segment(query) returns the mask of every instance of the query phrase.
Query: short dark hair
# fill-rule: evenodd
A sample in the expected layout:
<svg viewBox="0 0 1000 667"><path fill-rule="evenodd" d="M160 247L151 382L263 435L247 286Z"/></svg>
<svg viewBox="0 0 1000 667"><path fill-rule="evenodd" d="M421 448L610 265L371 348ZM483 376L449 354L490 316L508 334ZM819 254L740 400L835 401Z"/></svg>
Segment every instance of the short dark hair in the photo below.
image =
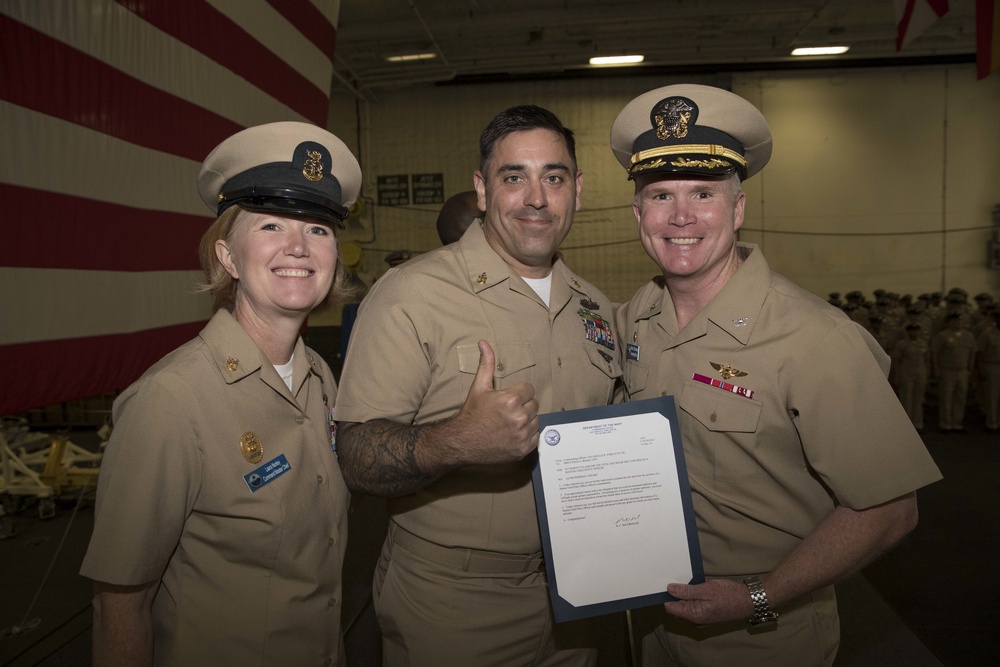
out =
<svg viewBox="0 0 1000 667"><path fill-rule="evenodd" d="M577 170L574 133L563 125L556 115L549 110L533 105L518 105L510 108L496 115L482 132L479 143L480 157L480 170L485 174L497 143L506 136L514 132L541 129L549 130L562 137L565 142L573 164L573 169Z"/></svg>

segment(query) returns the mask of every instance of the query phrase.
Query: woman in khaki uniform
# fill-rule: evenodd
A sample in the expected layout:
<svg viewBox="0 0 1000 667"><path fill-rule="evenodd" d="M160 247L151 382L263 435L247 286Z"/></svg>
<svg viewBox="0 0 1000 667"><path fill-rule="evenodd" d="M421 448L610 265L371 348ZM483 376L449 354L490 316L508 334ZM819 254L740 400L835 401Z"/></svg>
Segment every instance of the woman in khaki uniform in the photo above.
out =
<svg viewBox="0 0 1000 667"><path fill-rule="evenodd" d="M360 167L345 145L327 131L304 123L282 122L246 129L223 142L206 159L198 182L202 198L219 217L202 238L199 252L216 313L198 337L166 356L120 396L114 406L115 430L103 460L98 489L95 528L81 573L94 580L94 665L336 665L345 662L340 628L341 574L345 546L349 495L339 469L331 411L337 388L328 365L304 345L298 333L310 311L343 295L343 268L338 259L336 236L360 187Z"/></svg>

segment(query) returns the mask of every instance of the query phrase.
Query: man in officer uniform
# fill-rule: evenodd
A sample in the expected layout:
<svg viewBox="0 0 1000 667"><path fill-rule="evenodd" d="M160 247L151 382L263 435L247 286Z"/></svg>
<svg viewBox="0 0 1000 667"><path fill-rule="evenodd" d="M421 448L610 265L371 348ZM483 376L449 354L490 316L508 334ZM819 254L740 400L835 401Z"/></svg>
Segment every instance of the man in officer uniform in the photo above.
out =
<svg viewBox="0 0 1000 667"><path fill-rule="evenodd" d="M645 665L831 665L839 644L839 624L832 584L860 568L911 530L918 520L914 490L941 477L884 376L886 357L859 326L829 304L771 272L759 249L735 240L744 219L745 196L740 183L763 168L771 154L771 135L765 119L753 105L728 91L700 85L674 85L652 91L632 100L617 117L610 136L614 153L635 183L634 210L643 247L663 271L617 311L618 330L624 341L624 384L630 401L665 394L675 396L707 581L702 584L671 583L666 590L678 600L651 609L653 631L640 634ZM703 382L702 376L725 380L745 390L737 394Z"/></svg>
<svg viewBox="0 0 1000 667"><path fill-rule="evenodd" d="M610 303L603 294L565 266L556 250L568 232L580 201L581 174L576 165L573 134L550 112L530 105L505 110L491 121L480 138L480 169L473 175L479 208L486 213L458 241L415 258L382 276L361 305L335 408L340 427L339 451L347 484L356 491L389 497L390 527L374 580L374 602L383 635L385 665L594 665L596 651L582 647L592 640L571 623L554 627L548 599L528 456L538 446L538 413L604 405L612 400L620 373Z"/></svg>

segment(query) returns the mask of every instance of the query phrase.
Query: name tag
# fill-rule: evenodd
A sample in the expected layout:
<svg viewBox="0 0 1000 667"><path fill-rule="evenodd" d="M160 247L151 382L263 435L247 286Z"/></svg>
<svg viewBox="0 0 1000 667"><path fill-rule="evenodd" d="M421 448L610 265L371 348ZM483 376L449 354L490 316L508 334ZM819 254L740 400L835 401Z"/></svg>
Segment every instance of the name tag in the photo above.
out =
<svg viewBox="0 0 1000 667"><path fill-rule="evenodd" d="M284 453L259 467L243 477L243 478L249 489L253 493L291 469Z"/></svg>
<svg viewBox="0 0 1000 667"><path fill-rule="evenodd" d="M627 346L627 357L629 360L638 361L639 359L639 347L637 344L629 343Z"/></svg>

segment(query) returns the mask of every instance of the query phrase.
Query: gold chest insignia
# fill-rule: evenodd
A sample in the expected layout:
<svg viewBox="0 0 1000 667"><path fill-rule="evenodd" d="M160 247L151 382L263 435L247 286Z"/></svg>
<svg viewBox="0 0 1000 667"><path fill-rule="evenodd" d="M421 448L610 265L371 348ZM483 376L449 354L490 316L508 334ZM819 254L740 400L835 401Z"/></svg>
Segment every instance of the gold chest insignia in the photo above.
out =
<svg viewBox="0 0 1000 667"><path fill-rule="evenodd" d="M748 373L735 368L729 365L721 364L714 362L710 362L711 366L720 373L721 377L725 380L735 377L740 377L747 376Z"/></svg>
<svg viewBox="0 0 1000 667"><path fill-rule="evenodd" d="M255 464L260 462L263 456L263 445L258 435L252 431L248 431L243 434L240 439L240 449L245 459L250 463Z"/></svg>

